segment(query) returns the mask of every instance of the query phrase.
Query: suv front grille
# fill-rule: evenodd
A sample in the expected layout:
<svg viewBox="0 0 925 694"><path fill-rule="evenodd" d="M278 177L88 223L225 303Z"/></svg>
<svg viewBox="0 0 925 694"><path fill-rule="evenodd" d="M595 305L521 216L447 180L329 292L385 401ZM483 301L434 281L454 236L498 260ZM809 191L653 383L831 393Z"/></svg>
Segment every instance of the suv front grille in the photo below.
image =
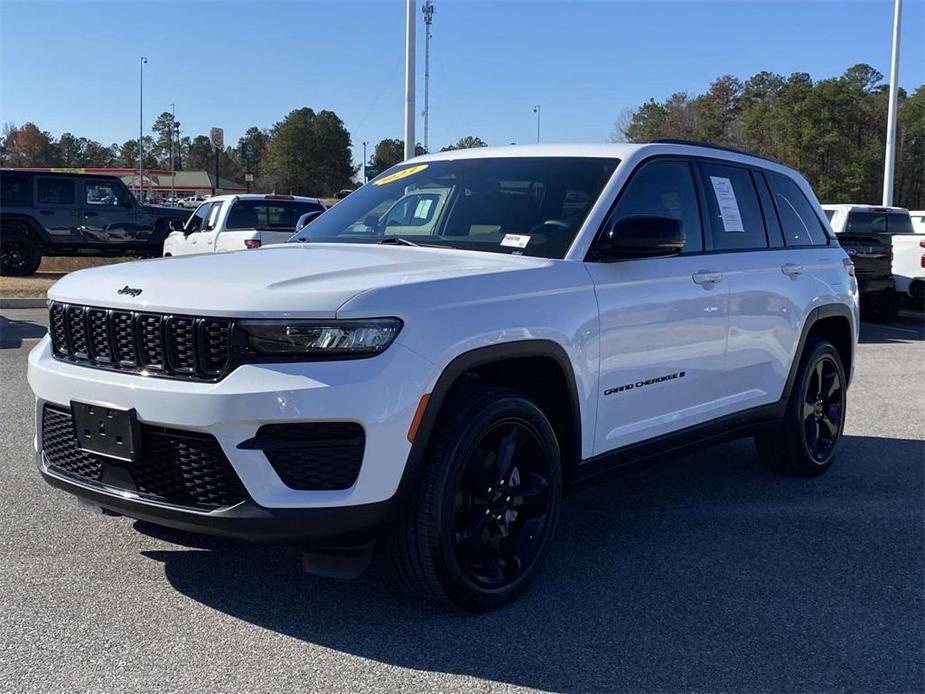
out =
<svg viewBox="0 0 925 694"><path fill-rule="evenodd" d="M42 447L46 462L52 470L95 486L123 489L144 499L207 511L232 506L248 498L247 493L215 438L206 434L142 425L140 454L134 462L126 462L86 452L80 449L69 409L45 405L42 414Z"/></svg>
<svg viewBox="0 0 925 694"><path fill-rule="evenodd" d="M154 313L114 310L53 302L49 309L49 328L55 358L98 368L197 380L217 380L226 374L231 364L232 321L228 319L196 317Z"/></svg>

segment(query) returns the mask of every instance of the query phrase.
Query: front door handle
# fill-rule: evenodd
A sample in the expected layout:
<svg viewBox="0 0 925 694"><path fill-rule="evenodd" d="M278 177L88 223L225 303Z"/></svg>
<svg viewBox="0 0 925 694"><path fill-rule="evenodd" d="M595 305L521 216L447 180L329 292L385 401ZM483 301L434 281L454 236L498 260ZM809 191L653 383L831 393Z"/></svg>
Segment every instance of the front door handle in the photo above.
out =
<svg viewBox="0 0 925 694"><path fill-rule="evenodd" d="M49 210L41 210L40 209L39 214L44 215L53 215L54 213L53 211Z"/></svg>
<svg viewBox="0 0 925 694"><path fill-rule="evenodd" d="M709 287L721 281L723 277L723 273L706 270L700 270L692 275L692 278L695 283L699 285Z"/></svg>
<svg viewBox="0 0 925 694"><path fill-rule="evenodd" d="M804 272L804 267L805 266L791 263L786 263L781 266L781 271L785 274L791 277L795 277L799 275Z"/></svg>
<svg viewBox="0 0 925 694"><path fill-rule="evenodd" d="M94 212L85 212L85 217L93 217L98 216L98 213Z"/></svg>

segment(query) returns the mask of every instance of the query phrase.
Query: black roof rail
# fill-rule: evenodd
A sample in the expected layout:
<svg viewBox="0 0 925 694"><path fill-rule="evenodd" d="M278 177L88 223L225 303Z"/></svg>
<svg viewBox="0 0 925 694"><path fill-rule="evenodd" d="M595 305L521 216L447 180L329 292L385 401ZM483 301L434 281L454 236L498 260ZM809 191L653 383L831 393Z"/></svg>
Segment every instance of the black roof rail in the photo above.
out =
<svg viewBox="0 0 925 694"><path fill-rule="evenodd" d="M699 147L724 151L762 159L774 163L780 163L768 157L751 153L740 149L703 142L689 140L669 138L662 138L651 141L651 144L670 144L694 146Z"/></svg>

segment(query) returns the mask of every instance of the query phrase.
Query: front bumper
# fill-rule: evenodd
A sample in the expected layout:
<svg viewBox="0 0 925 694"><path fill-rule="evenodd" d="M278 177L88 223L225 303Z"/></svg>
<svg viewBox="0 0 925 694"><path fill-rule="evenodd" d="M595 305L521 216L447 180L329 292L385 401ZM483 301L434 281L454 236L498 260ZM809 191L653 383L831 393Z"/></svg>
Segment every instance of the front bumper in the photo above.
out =
<svg viewBox="0 0 925 694"><path fill-rule="evenodd" d="M263 507L252 501L246 501L231 507L207 513L150 502L125 494L119 490L95 488L52 473L40 462L42 475L50 485L107 510L139 520L180 530L255 542L277 544L357 544L373 539L394 515L396 503L392 500L352 506L322 508L276 509Z"/></svg>
<svg viewBox="0 0 925 694"><path fill-rule="evenodd" d="M100 506L128 516L181 529L272 542L312 542L367 533L386 520L399 487L410 450L407 433L421 395L426 392L435 366L398 344L374 358L360 360L250 365L241 366L218 383L186 382L101 370L59 361L52 357L49 338L44 338L29 355L28 380L36 396L36 426L35 449L42 474L49 483ZM121 409L134 409L141 424L213 435L247 493L248 499L233 506L207 511L156 503L104 485L88 485L49 468L42 453L41 416L46 403L65 408L74 400ZM350 489L311 491L291 489L280 479L263 451L238 448L241 443L253 438L263 424L354 422L364 427L365 446L358 476Z"/></svg>

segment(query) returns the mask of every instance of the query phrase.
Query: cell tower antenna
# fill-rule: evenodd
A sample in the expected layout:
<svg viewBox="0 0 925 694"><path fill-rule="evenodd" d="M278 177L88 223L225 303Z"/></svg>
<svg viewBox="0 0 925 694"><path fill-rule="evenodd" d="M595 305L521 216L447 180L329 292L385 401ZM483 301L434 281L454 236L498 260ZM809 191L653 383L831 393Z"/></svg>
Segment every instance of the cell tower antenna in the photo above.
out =
<svg viewBox="0 0 925 694"><path fill-rule="evenodd" d="M423 136L423 144L425 151L429 151L428 146L429 124L429 81L430 73L429 69L431 29L431 25L433 20L434 8L432 0L425 0L422 7L423 16L425 27L425 55L424 78L424 93L423 124L424 131Z"/></svg>

